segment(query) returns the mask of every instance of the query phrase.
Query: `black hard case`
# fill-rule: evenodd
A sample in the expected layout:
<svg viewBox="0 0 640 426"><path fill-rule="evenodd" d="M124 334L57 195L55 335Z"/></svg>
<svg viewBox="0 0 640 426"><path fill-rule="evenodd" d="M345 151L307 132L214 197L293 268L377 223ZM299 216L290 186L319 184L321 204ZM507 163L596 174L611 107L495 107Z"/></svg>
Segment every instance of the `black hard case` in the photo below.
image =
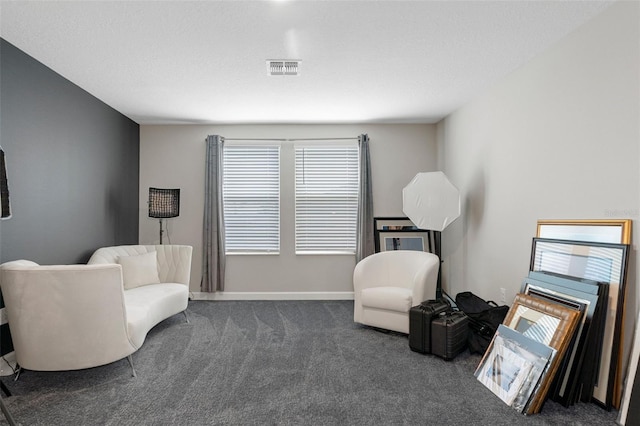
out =
<svg viewBox="0 0 640 426"><path fill-rule="evenodd" d="M427 354L431 353L431 323L432 319L442 312L448 311L451 307L446 301L438 299L439 300L428 300L417 306L412 307L409 312L409 345L411 350L422 353Z"/></svg>
<svg viewBox="0 0 640 426"><path fill-rule="evenodd" d="M431 327L432 340L431 347L432 353L447 360L453 359L466 348L469 322L469 318L462 312L449 312L440 315L432 320Z"/></svg>

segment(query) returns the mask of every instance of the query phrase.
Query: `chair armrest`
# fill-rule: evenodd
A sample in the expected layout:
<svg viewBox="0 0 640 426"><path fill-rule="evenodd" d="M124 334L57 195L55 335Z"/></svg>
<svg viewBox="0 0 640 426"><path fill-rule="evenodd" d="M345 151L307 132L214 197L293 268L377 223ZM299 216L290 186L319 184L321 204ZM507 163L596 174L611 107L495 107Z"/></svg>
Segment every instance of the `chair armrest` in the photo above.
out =
<svg viewBox="0 0 640 426"><path fill-rule="evenodd" d="M436 294L437 280L440 265L440 261L437 255L429 253L429 257L425 259L423 263L416 272L413 281L413 301L414 305L418 304L423 301L431 299L435 299Z"/></svg>
<svg viewBox="0 0 640 426"><path fill-rule="evenodd" d="M189 286L192 258L192 247L185 245L155 245L157 253L159 275L161 282L179 283Z"/></svg>
<svg viewBox="0 0 640 426"><path fill-rule="evenodd" d="M123 290L121 265L76 265L32 266L4 265L1 269L1 286L18 363L25 368L43 371L80 369L101 365L123 358L136 350L129 338Z"/></svg>

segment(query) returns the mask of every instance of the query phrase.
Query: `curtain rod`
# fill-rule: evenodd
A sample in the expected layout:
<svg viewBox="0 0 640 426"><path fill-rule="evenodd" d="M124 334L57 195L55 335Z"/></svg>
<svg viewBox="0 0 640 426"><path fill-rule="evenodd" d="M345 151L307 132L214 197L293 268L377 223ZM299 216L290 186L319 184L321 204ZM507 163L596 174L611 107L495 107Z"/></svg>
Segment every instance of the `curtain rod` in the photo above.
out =
<svg viewBox="0 0 640 426"><path fill-rule="evenodd" d="M358 137L352 137L330 138L294 138L290 139L280 138L271 138L273 139L265 138L223 138L224 140L229 141L283 141L287 142L298 141L321 141L325 140L329 141L336 140L358 140Z"/></svg>

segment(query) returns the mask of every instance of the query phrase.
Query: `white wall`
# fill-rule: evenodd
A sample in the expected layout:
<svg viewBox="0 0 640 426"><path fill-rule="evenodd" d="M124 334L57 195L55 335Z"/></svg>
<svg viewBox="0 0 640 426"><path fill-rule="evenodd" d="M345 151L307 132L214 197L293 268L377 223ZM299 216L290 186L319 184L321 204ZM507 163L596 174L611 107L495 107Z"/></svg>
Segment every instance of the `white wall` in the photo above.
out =
<svg viewBox="0 0 640 426"><path fill-rule="evenodd" d="M360 125L172 125L140 127L140 186L139 239L141 244L153 244L159 241L157 220L147 217L148 187L181 188L180 217L168 220L171 243L193 245L194 252L190 290L194 292L200 291L202 244L205 139L208 134L219 134L228 138L302 138L355 137L366 132L370 138L372 181L374 196L374 215L379 216L402 216L402 188L419 172L436 170L437 148L435 125L417 124L398 125L364 124ZM293 170L281 170L281 255L236 255L227 257L225 292L352 292L352 276L355 260L353 255L327 256L295 256L293 227L294 223L293 200L286 197L287 189L293 186ZM288 155L284 146L282 155Z"/></svg>
<svg viewBox="0 0 640 426"><path fill-rule="evenodd" d="M626 335L631 336L631 328L638 311L638 291L637 246L640 241L640 60L639 2L622 2L616 4L474 100L438 124L439 164L461 192L464 201L463 216L443 233L444 277L445 287L452 295L467 289L487 299L500 300L499 287L507 288L507 302L511 303L528 271L531 243L538 219L564 219L633 218L633 249L627 286Z"/></svg>

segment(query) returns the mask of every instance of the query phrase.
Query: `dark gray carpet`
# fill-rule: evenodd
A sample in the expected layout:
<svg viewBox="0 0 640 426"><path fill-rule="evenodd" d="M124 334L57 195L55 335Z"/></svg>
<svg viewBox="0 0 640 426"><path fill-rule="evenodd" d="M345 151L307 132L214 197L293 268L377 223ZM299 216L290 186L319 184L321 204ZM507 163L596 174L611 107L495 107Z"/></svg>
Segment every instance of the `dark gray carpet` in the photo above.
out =
<svg viewBox="0 0 640 426"><path fill-rule="evenodd" d="M352 317L353 303L349 301L218 302L196 301L189 304L190 324L185 323L183 314L177 315L161 323L150 332L144 345L133 357L138 377L132 378L127 360L88 370L65 372L43 372L25 371L17 382L2 378L15 396L4 399L17 421L24 425L251 425L259 424L286 425L383 425L415 424L464 425L470 424L501 425L535 424L568 425L615 424L616 412L608 412L593 404L580 404L568 409L548 401L541 414L525 417L504 404L472 376L480 357L464 353L451 362L411 352L407 337L396 333L385 333L354 324Z"/></svg>

